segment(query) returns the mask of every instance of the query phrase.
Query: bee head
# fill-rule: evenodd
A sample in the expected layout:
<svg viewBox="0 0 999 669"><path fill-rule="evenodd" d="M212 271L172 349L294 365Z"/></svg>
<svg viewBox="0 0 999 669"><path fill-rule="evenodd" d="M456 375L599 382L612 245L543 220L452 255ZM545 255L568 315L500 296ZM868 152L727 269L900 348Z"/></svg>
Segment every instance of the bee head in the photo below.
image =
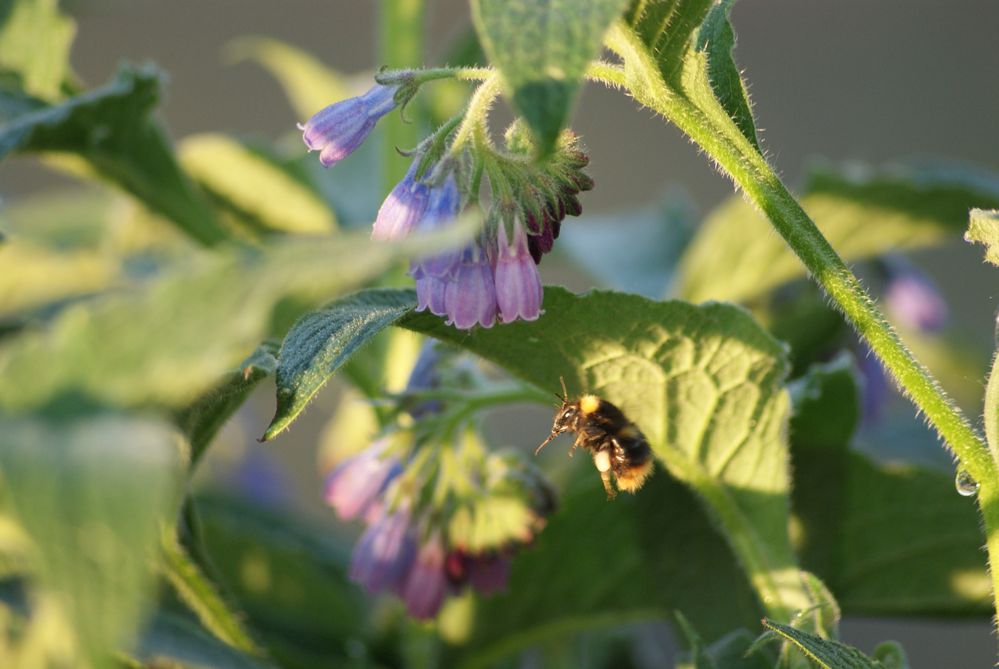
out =
<svg viewBox="0 0 999 669"><path fill-rule="evenodd" d="M579 403L564 401L562 405L556 412L552 429L552 435L557 435L567 431L574 431L577 419L579 415Z"/></svg>
<svg viewBox="0 0 999 669"><path fill-rule="evenodd" d="M546 445L562 433L575 430L577 421L579 414L579 407L578 402L570 402L568 399L564 378L560 378L563 394L557 397L562 401L561 405L555 414L551 433L547 439L536 449L536 455Z"/></svg>

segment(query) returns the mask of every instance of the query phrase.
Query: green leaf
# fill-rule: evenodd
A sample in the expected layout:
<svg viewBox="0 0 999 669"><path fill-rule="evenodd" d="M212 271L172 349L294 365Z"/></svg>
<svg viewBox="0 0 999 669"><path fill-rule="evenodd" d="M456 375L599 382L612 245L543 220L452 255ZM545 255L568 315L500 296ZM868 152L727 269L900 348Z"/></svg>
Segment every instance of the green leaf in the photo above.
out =
<svg viewBox="0 0 999 669"><path fill-rule="evenodd" d="M760 148L748 93L732 54L736 41L730 22L729 15L735 0L718 0L712 6L702 23L696 38L696 49L706 51L708 77L715 95L722 107L729 115L743 134L759 150Z"/></svg>
<svg viewBox="0 0 999 669"><path fill-rule="evenodd" d="M478 226L470 219L438 234L415 236L398 243L371 242L366 234L314 240L285 239L265 249L236 249L190 257L159 279L113 295L64 310L48 330L28 332L10 341L0 352L0 409L19 410L45 405L58 398L86 398L104 404L129 407L153 405L177 409L189 405L268 336L270 320L276 305L287 297L297 297L300 310L342 290L352 288L385 270L403 255L432 252L464 241Z"/></svg>
<svg viewBox="0 0 999 669"><path fill-rule="evenodd" d="M278 357L277 380L277 411L262 439L271 439L289 426L319 390L361 346L381 331L394 323L417 304L415 292L410 290L379 289L363 291L336 301L317 311L311 312L298 321L285 337Z"/></svg>
<svg viewBox="0 0 999 669"><path fill-rule="evenodd" d="M729 118L758 151L759 146L748 93L732 54L735 44L735 37L728 17L735 0L652 0L632 7L631 23L659 70L664 82L674 90L688 97L704 111L712 115L719 111Z"/></svg>
<svg viewBox="0 0 999 669"><path fill-rule="evenodd" d="M604 33L625 8L627 0L472 0L474 22L484 49L490 60L501 71L512 106L525 119L532 130L541 156L546 156L554 147L560 131L567 125L580 82L590 61L599 54Z"/></svg>
<svg viewBox="0 0 999 669"><path fill-rule="evenodd" d="M153 210L163 215L200 242L210 244L225 238L226 234L216 221L213 211L199 192L193 187L179 168L163 131L149 115L159 96L160 76L155 69L148 67L137 69L123 68L111 83L53 106L39 108L19 115L0 126L0 158L15 149L24 152L65 152L82 158L94 172L136 197Z"/></svg>
<svg viewBox="0 0 999 669"><path fill-rule="evenodd" d="M53 595L83 655L78 665L108 666L109 652L130 643L152 592L152 561L158 542L159 529L175 512L179 464L175 433L159 422L98 413L65 423L26 418L4 420L0 432L4 440L0 453L0 467L11 507L36 547L41 594Z"/></svg>
<svg viewBox="0 0 999 669"><path fill-rule="evenodd" d="M69 54L75 31L75 22L58 11L58 0L3 0L0 4L0 72L8 72L17 75L24 90L31 95L51 101L59 96L61 86L69 73Z"/></svg>
<svg viewBox="0 0 999 669"><path fill-rule="evenodd" d="M857 649L837 641L829 640L793 627L765 619L763 622L764 626L786 640L792 643L819 667L826 669L883 669L883 665L879 662L868 657Z"/></svg>
<svg viewBox="0 0 999 669"><path fill-rule="evenodd" d="M299 117L304 120L331 103L351 96L353 88L343 75L323 64L312 55L284 42L267 37L248 36L234 39L226 45L225 52L230 60L236 62L250 60L258 63L277 79Z"/></svg>
<svg viewBox="0 0 999 669"><path fill-rule="evenodd" d="M348 548L333 539L328 529L313 526L286 509L267 507L219 494L203 494L195 499L205 547L221 584L240 602L254 631L276 661L283 666L307 667L333 663L349 653L348 640L364 637L368 603L360 588L347 580Z"/></svg>
<svg viewBox="0 0 999 669"><path fill-rule="evenodd" d="M195 467L210 445L215 436L229 418L243 403L257 384L265 378L275 373L277 366L277 346L270 343L264 343L235 370L227 374L213 389L206 393L195 402L178 413L177 422L188 439L191 450L191 470Z"/></svg>
<svg viewBox="0 0 999 669"><path fill-rule="evenodd" d="M980 243L986 245L986 260L995 265L999 265L999 210L972 209L969 214L969 225L963 239L972 243Z"/></svg>
<svg viewBox="0 0 999 669"><path fill-rule="evenodd" d="M356 295L345 307L342 318L335 306L306 318L301 339L321 344L285 348L330 351L337 364L343 361L338 353L359 345L349 330L337 328L341 319L368 325L362 313L375 312L379 328L397 319L400 325L471 350L542 388L557 391L557 380L564 376L571 393L594 392L617 404L643 430L656 454L675 477L695 488L726 535L761 595L773 608L800 609L812 604L797 571L787 532L789 518L787 456L783 435L789 399L782 386L787 367L783 348L752 321L747 313L731 305L711 304L699 307L680 302L654 302L632 295L596 291L578 298L562 289L550 288L545 291L546 316L533 323L520 322L493 329L464 332L445 325L442 318L412 312L398 319L403 308L364 307ZM308 387L316 387L328 377L328 364ZM368 338L377 328L362 330ZM385 303L385 293L379 293L379 304Z"/></svg>
<svg viewBox="0 0 999 669"><path fill-rule="evenodd" d="M238 142L221 134L202 134L186 138L179 146L180 161L192 178L225 206L253 226L269 231L297 234L327 234L336 226L335 216L318 195L261 154L252 151Z"/></svg>
<svg viewBox="0 0 999 669"><path fill-rule="evenodd" d="M161 542L162 563L161 568L166 579L174 589L178 596L197 616L202 625L218 639L235 649L251 655L260 655L261 651L254 642L250 634L236 614L230 610L230 605L223 598L215 586L187 554L171 531L164 531Z"/></svg>
<svg viewBox="0 0 999 669"><path fill-rule="evenodd" d="M795 561L788 537L788 485L787 452L783 437L789 399L782 386L787 366L784 349L739 308L722 304L692 305L678 301L654 302L635 296L595 291L578 297L558 288L545 290L545 316L537 321L466 333L443 325L443 320L422 314L408 315L399 324L469 349L544 389L557 391L557 379L564 376L571 395L592 391L619 406L642 429L654 451L673 476L695 488L726 535L759 593L768 592L773 607L805 608L810 605L794 565ZM766 555L757 554L757 546L767 546Z"/></svg>
<svg viewBox="0 0 999 669"><path fill-rule="evenodd" d="M981 538L975 505L957 494L950 474L907 465L874 463L861 454L849 451L849 440L858 416L859 396L854 368L845 356L826 365L813 368L806 377L790 387L796 407L790 430L795 476L793 507L800 528L795 541L804 566L820 575L836 594L842 609L853 614L974 614L990 610L989 578L980 552Z"/></svg>
<svg viewBox="0 0 999 669"><path fill-rule="evenodd" d="M838 172L826 167L813 172L800 202L838 253L848 262L869 258L891 251L908 250L940 243L966 229L968 208L975 206L999 207L999 177L993 174L948 168L890 167L878 170L852 166ZM775 234L766 218L741 198L734 198L710 214L682 260L679 295L694 302L709 299L740 301L750 300L782 284L806 276L802 264Z"/></svg>
<svg viewBox="0 0 999 669"><path fill-rule="evenodd" d="M109 254L86 250L80 251L58 251L16 239L0 246L0 265L5 269L0 275L0 319L54 302L97 292L109 286L117 275L119 268L119 261Z"/></svg>
<svg viewBox="0 0 999 669"><path fill-rule="evenodd" d="M213 637L195 624L175 615L159 613L142 635L135 654L144 666L160 666L193 669L204 667L215 669L265 669L274 666L243 654Z"/></svg>

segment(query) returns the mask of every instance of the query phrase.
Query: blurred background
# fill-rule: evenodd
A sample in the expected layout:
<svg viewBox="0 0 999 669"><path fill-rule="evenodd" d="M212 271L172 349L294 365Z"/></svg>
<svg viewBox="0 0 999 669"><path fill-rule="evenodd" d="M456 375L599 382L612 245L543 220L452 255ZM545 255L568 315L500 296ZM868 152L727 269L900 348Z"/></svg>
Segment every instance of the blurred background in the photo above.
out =
<svg viewBox="0 0 999 669"><path fill-rule="evenodd" d="M738 40L736 59L746 73L764 148L784 179L795 186L813 161L856 161L876 165L898 161L947 159L999 171L999 51L996 46L999 4L988 0L886 0L882 1L744 0L732 12ZM345 75L377 68L375 2L228 0L77 0L62 3L79 25L71 62L87 86L107 81L121 61L154 61L169 73L168 99L161 112L174 139L209 130L272 140L294 137L297 119L276 81L256 64L227 62L222 47L236 38L254 34L280 39L307 51ZM618 93L587 86L572 125L591 151L590 173L598 186L583 198L584 219L605 215L670 196L684 201L700 217L731 195L733 189L682 136ZM273 385L267 382L227 427L202 474L201 485L243 487L277 504L292 506L335 533L344 531L320 503L321 480L315 463L326 420L341 391L333 384L315 401L308 415L271 444L256 444L273 411ZM895 637L905 645L914 668L993 665L995 641L988 620L928 621L846 619L843 639L869 652L878 640ZM914 255L915 261L937 282L971 350L992 350L997 274L981 263L981 250L956 242ZM430 0L428 18L428 64L437 64L468 27L467 1ZM0 193L9 202L65 180L22 157L0 163ZM498 442L532 445L549 429L549 413L527 408L514 422L495 415L490 423ZM908 457L946 468L950 463L934 439L914 420ZM544 266L544 281L583 290L594 283L563 260ZM671 657L672 642L661 625L647 630L663 657ZM969 416L982 414L973 394L960 401ZM963 379L972 387L983 384L984 369ZM894 410L912 413L908 406L898 403ZM877 452L876 442L863 447Z"/></svg>

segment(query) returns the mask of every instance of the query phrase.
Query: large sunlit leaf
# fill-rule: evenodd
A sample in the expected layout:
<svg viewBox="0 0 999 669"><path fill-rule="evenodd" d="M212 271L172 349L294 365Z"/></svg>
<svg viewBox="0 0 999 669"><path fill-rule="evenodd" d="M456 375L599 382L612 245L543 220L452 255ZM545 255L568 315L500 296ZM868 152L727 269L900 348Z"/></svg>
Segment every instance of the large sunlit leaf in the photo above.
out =
<svg viewBox="0 0 999 669"><path fill-rule="evenodd" d="M965 230L969 208L974 206L999 207L999 175L947 167L921 168L895 166L877 170L853 166L840 170L825 168L815 170L804 189L800 202L838 253L848 262L873 257L887 252L914 249L957 238ZM775 235L767 219L742 198L737 196L710 214L682 260L679 296L695 301L714 299L738 301L750 299L789 281L806 276L804 268L782 239Z"/></svg>
<svg viewBox="0 0 999 669"><path fill-rule="evenodd" d="M210 244L227 236L216 220L213 210L180 170L163 130L149 115L160 95L160 74L153 67L123 68L111 83L71 98L54 106L39 106L12 116L4 114L0 121L0 158L15 150L22 152L66 153L84 160L90 170L136 197L151 209L161 214L199 241ZM9 95L0 91L0 99Z"/></svg>
<svg viewBox="0 0 999 669"><path fill-rule="evenodd" d="M153 586L152 572L161 525L169 520L175 510L180 461L175 434L165 425L148 419L129 418L108 414L94 414L58 422L37 418L4 419L0 428L0 467L8 503L34 544L41 596L50 596L76 639L70 643L80 654L78 666L109 666L110 651L126 646L138 629Z"/></svg>
<svg viewBox="0 0 999 669"><path fill-rule="evenodd" d="M537 321L464 332L445 325L440 317L412 313L398 320L398 324L469 349L544 389L558 391L558 378L565 377L570 393L595 392L617 404L639 426L670 473L694 488L730 539L756 587L778 599L774 605L803 608L810 604L798 575L787 532L789 518L787 452L783 439L788 403L783 383L787 365L783 348L752 321L747 313L731 305L711 304L699 307L681 302L654 302L635 296L598 291L578 297L555 287L545 291L545 315ZM374 333L367 329L359 336L340 326L335 306L309 316L317 323L309 328L328 349L341 351L361 344ZM353 298L344 313L354 320L359 299ZM288 338L281 355L295 355L296 343ZM320 376L324 381L332 372L328 365ZM753 547L766 545L765 554Z"/></svg>
<svg viewBox="0 0 999 669"><path fill-rule="evenodd" d="M31 95L50 100L57 98L69 71L69 54L75 31L75 23L58 10L58 0L2 0L0 4L0 73L8 73L16 76L22 89Z"/></svg>
<svg viewBox="0 0 999 669"><path fill-rule="evenodd" d="M327 234L336 226L333 213L316 193L261 154L252 151L235 140L220 134L202 134L185 138L179 147L180 161L189 174L208 192L249 226L267 231L300 234Z"/></svg>
<svg viewBox="0 0 999 669"><path fill-rule="evenodd" d="M558 391L558 377L564 377L570 393L595 392L621 407L648 437L651 447L674 476L692 486L737 547L753 552L753 545L768 547L763 562L743 565L757 585L792 606L806 607L787 533L788 511L787 448L783 438L789 400L782 386L787 365L783 347L758 326L747 313L731 305L707 304L700 307L677 301L654 302L631 295L595 291L578 297L558 288L545 290L546 315L537 321L466 333L447 326L438 318L416 313L400 323L471 350L544 389Z"/></svg>
<svg viewBox="0 0 999 669"><path fill-rule="evenodd" d="M181 409L195 400L266 338L275 306L282 303L286 312L293 307L283 298L297 296L299 310L378 275L403 255L425 253L464 241L477 226L471 220L438 234L414 236L400 243L373 243L364 235L318 240L288 240L272 244L267 250L239 249L193 257L159 279L136 289L66 309L47 330L26 333L15 338L0 353L0 408L22 410L70 397L129 407L155 405Z"/></svg>
<svg viewBox="0 0 999 669"><path fill-rule="evenodd" d="M523 116L535 134L540 152L544 156L553 148L561 130L567 125L582 77L590 61L598 55L604 34L612 21L619 16L627 4L626 0L472 0L474 22L483 47L490 60L502 73L509 97L516 111Z"/></svg>

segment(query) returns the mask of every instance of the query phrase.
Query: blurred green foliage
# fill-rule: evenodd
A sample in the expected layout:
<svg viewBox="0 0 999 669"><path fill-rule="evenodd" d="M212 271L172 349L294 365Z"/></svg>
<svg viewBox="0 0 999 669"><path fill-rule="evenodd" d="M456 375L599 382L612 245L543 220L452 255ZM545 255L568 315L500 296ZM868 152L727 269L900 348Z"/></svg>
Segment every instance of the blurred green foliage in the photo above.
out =
<svg viewBox="0 0 999 669"><path fill-rule="evenodd" d="M900 648L885 645L868 658L835 641L836 602L846 613L986 617L990 593L974 506L954 492L950 474L906 464L884 463L851 449L860 425L861 382L843 323L816 292L794 287L805 272L756 211L738 198L720 206L693 232L694 215L680 196L564 231L567 254L580 269L621 292L595 291L579 296L550 286L541 320L464 333L413 310L414 292L395 288L401 260L458 245L475 233L474 220L431 238L377 245L349 229L372 214L380 193L378 152L365 147L353 167L330 179L304 154L214 133L185 138L173 146L155 115L163 79L155 67L125 67L105 86L81 91L67 58L75 27L52 0L0 1L0 158L33 158L79 179L80 185L6 204L0 215L0 666L312 667L317 666L513 666L532 647L571 666L577 656L563 646L586 633L600 639L589 666L634 664L628 639L638 622L667 621L680 609L689 652L678 667L799 666L806 655L823 666L907 666ZM573 468L556 512L534 546L516 559L506 594L454 599L435 626L410 623L392 605L371 604L346 578L347 547L293 512L221 493L190 495L191 475L219 432L263 379L277 377L277 411L266 438L290 427L329 378L343 376L370 400L400 385L414 349L399 327L453 344L546 391L595 392L619 405L644 430L662 466L640 494L607 504L589 465ZM757 142L747 94L731 53L730 2L589 2L503 3L473 2L485 49L502 73L513 103L546 145L566 123L583 73L607 27L623 10L667 80L734 118L746 141ZM970 207L999 207L999 177L985 172L936 167L824 168L807 178L801 200L841 255L854 263L959 238ZM357 83L288 44L255 36L228 45L230 58L255 60L279 79L300 119L358 89ZM921 335L916 347L954 380L974 376L979 357L944 337ZM354 403L330 431L346 442L376 432L385 408ZM781 651L754 641L761 614L787 618L802 610L794 625L767 624L788 642ZM994 213L980 212L968 236L992 245ZM438 119L451 114L457 84L425 107ZM687 301L728 300L748 305L656 301L671 289Z"/></svg>

